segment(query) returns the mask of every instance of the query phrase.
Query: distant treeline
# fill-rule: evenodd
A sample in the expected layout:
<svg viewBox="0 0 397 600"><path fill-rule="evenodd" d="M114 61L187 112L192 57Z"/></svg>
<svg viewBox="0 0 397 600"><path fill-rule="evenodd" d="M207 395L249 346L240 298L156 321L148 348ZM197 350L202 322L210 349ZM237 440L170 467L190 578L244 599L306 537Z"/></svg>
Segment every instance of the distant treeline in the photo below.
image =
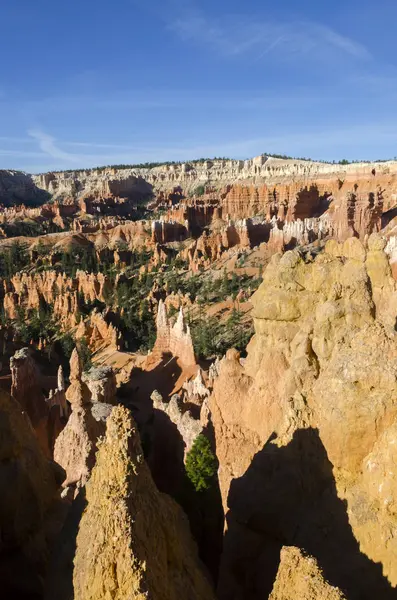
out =
<svg viewBox="0 0 397 600"><path fill-rule="evenodd" d="M70 169L51 171L53 173L81 173L86 172L90 173L95 171L102 172L109 169L115 169L119 170L128 169L150 169L158 167L171 166L175 166L185 164L202 164L208 161L231 161L240 160L224 157L214 157L212 158L201 158L192 160L178 161L151 162L131 164L121 164L107 165L82 169ZM390 160L397 160L397 157L386 159L378 159L370 161L362 159L358 160L352 160L344 159L337 161L329 161L321 159L313 159L309 157L296 157L283 154L267 153L263 153L261 156L286 160L295 160L328 164L335 164L344 165L362 163L362 162L375 163L386 162Z"/></svg>
<svg viewBox="0 0 397 600"><path fill-rule="evenodd" d="M152 162L129 164L117 164L101 166L83 169L70 169L51 171L53 173L71 173L90 172L97 171L101 172L110 169L151 169L156 167L180 165L185 163L194 164L201 164L208 161L225 160L236 160L225 157L214 157L212 158L201 158L188 161L174 161Z"/></svg>

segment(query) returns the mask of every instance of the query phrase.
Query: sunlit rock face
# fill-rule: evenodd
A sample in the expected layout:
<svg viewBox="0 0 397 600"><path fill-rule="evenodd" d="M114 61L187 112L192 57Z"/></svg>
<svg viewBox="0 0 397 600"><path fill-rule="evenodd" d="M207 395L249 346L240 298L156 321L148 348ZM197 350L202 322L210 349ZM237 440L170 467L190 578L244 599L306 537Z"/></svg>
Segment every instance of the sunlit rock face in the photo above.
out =
<svg viewBox="0 0 397 600"><path fill-rule="evenodd" d="M209 404L220 466L219 479L228 526L225 538L219 587L220 598L230 598L234 593L256 598L259 592L268 593L275 573L262 571L262 554L279 555L281 544L292 544L303 549L316 558L328 581L356 598L389 597L391 586L397 584L397 537L392 533L396 526L394 484L397 472L391 453L395 436L397 409L394 399L397 392L397 341L395 331L397 311L397 289L384 249L385 241L375 235L369 237L367 250L356 237L341 244L330 240L322 254L306 262L298 252L275 255L265 271L262 284L252 299L255 334L248 347L248 356L243 367L236 352L230 351L220 364ZM255 582L251 590L245 578L248 572Z"/></svg>
<svg viewBox="0 0 397 600"><path fill-rule="evenodd" d="M187 520L182 510L171 498L157 490L143 457L138 433L128 409L115 407L108 420L105 439L100 446L96 464L87 488L87 506L81 520L77 538L73 580L75 600L91 600L109 597L144 599L150 597L171 600L182 598L209 600L215 597L200 565L195 547L192 541Z"/></svg>
<svg viewBox="0 0 397 600"><path fill-rule="evenodd" d="M157 335L153 353L158 355L169 354L179 358L182 363L187 366L194 366L196 362L192 340L189 326L185 322L182 307L180 309L177 319L173 325L169 321L164 301L160 300L158 308L157 319L156 323L157 327Z"/></svg>

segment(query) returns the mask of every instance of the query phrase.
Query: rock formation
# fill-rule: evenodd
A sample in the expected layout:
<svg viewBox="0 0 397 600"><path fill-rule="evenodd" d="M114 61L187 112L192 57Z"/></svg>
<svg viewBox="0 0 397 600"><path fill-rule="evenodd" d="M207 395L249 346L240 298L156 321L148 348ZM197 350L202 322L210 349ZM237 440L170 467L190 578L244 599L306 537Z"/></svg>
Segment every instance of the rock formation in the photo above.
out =
<svg viewBox="0 0 397 600"><path fill-rule="evenodd" d="M82 339L87 341L89 348L94 352L104 348L104 347L116 350L119 345L120 334L116 328L112 323L108 323L105 316L94 309L85 321L81 320L76 330L76 340Z"/></svg>
<svg viewBox="0 0 397 600"><path fill-rule="evenodd" d="M167 600L183 598L208 600L214 597L210 587L200 567L196 550L190 536L189 527L182 511L174 501L156 489L142 455L139 438L133 419L127 409L116 406L108 420L105 439L100 446L96 464L87 488L87 506L80 523L74 566L74 600L91 600L109 597L139 599L150 597Z"/></svg>
<svg viewBox="0 0 397 600"><path fill-rule="evenodd" d="M35 432L39 443L42 450L47 457L51 459L55 440L62 429L67 415L62 412L62 398L47 400L42 390L43 386L40 372L28 348L23 348L16 352L10 360L11 378L11 394L28 416Z"/></svg>
<svg viewBox="0 0 397 600"><path fill-rule="evenodd" d="M173 326L169 322L164 302L160 299L158 307L157 319L156 323L157 327L157 336L155 345L153 349L153 354L160 354L158 355L170 354L176 357L186 366L191 366L196 364L193 345L189 325L185 324L183 312L181 307L176 321Z"/></svg>
<svg viewBox="0 0 397 600"><path fill-rule="evenodd" d="M32 178L36 185L57 198L65 200L74 200L81 199L85 204L90 204L98 198L107 198L111 199L120 198L127 198L135 200L139 200L146 197L150 197L151 193L151 186L139 174L127 169L120 170L110 168L108 169L70 172L64 173L49 173L42 175L35 176Z"/></svg>
<svg viewBox="0 0 397 600"><path fill-rule="evenodd" d="M3 305L6 316L11 320L17 318L19 308L26 312L39 310L43 304L51 308L52 317L56 319L62 331L74 331L77 340L84 338L93 352L104 347L117 348L119 340L119 333L114 326L106 321L106 316L95 310L84 320L78 323L79 305L79 295L83 297L85 302L104 302L107 293L109 293L110 285L108 278L101 273L91 274L78 270L75 278L50 270L40 273L31 274L25 273L17 274L9 280L3 282L5 292L4 296Z"/></svg>
<svg viewBox="0 0 397 600"><path fill-rule="evenodd" d="M151 225L152 229L152 241L158 243L163 244L168 242L179 241L185 240L188 234L188 230L186 226L176 222L156 221L152 221Z"/></svg>
<svg viewBox="0 0 397 600"><path fill-rule="evenodd" d="M271 594L268 600L347 600L340 590L330 585L324 580L323 575L314 558L303 554L298 548L292 547L284 547L281 552L280 563L275 583Z"/></svg>
<svg viewBox="0 0 397 600"><path fill-rule="evenodd" d="M397 280L397 236L394 235L389 237L385 250L386 254L388 255L391 268L394 279Z"/></svg>
<svg viewBox="0 0 397 600"><path fill-rule="evenodd" d="M67 402L66 395L65 391L66 391L64 378L62 366L60 365L58 370L57 383L57 387L55 390L51 390L49 397L46 401L51 410L54 406L59 407L59 413L61 418L67 420L69 416L69 406Z"/></svg>
<svg viewBox="0 0 397 600"><path fill-rule="evenodd" d="M338 228L329 217L326 215L320 218L307 218L303 220L298 219L290 222L277 220L274 216L269 222L260 218L246 219L226 222L220 221L212 224L210 233L204 231L197 240L191 241L189 245L180 252L180 258L189 261L189 268L194 272L198 272L202 268L208 268L217 260L223 257L225 253L233 248L248 249L261 245L265 254L269 257L275 253L305 245L331 237L337 237L340 229L340 237L344 238L344 229ZM350 229L351 234L356 232Z"/></svg>
<svg viewBox="0 0 397 600"><path fill-rule="evenodd" d="M70 402L72 410L70 417L65 427L56 440L54 451L54 460L64 469L66 476L62 486L66 489L70 488L75 495L80 488L84 486L88 480L92 469L94 465L98 439L105 433L106 421L112 406L101 401L102 397L114 402L114 398L109 399L109 391L115 389L113 378L113 373L101 373L97 380L93 375L87 378L94 391L95 399L92 405L92 393L88 385L83 380L82 365L77 349L73 350L70 362L70 385L66 392L66 398Z"/></svg>
<svg viewBox="0 0 397 600"><path fill-rule="evenodd" d="M0 170L0 202L8 206L15 204L22 203L40 204L48 198L48 194L40 186L36 186L31 176L19 171L5 170Z"/></svg>
<svg viewBox="0 0 397 600"><path fill-rule="evenodd" d="M184 397L184 402L190 404L195 404L201 406L204 399L210 395L210 391L203 381L203 375L202 371L200 367L198 367L197 374L195 377L189 380L184 383L183 388L186 393Z"/></svg>
<svg viewBox="0 0 397 600"><path fill-rule="evenodd" d="M138 191L149 196L153 192L162 195L162 200L171 193L172 198L175 202L181 195L181 191L192 195L201 184L204 188L220 190L226 186L235 184L256 185L260 186L265 184L270 187L275 184L284 185L290 181L305 182L308 187L317 183L321 191L320 185L333 185L338 188L351 181L362 181L363 185L373 181L381 185L394 179L397 168L396 161L377 163L355 163L350 165L330 164L290 159L286 160L269 157L263 155L247 160L215 160L160 166L149 169L111 169L97 169L64 173L50 173L32 177L36 186L58 197L75 198L88 196L99 197L127 197L133 195ZM293 198L294 187L290 193ZM304 196L301 203L305 204Z"/></svg>
<svg viewBox="0 0 397 600"><path fill-rule="evenodd" d="M40 449L36 437L28 420L17 402L7 395L4 391L0 391L0 486L1 490L0 505L0 552L1 556L0 567L0 578L1 592L4 598L37 598L42 592L42 581L45 571L48 548L44 527L57 491L56 475L55 471Z"/></svg>
<svg viewBox="0 0 397 600"><path fill-rule="evenodd" d="M248 356L243 367L236 352L230 351L220 364L210 404L219 464L219 479L228 524L225 538L219 586L219 598L243 597L256 598L270 592L281 544L297 545L315 557L330 584L339 587L350 598L395 597L391 587L397 585L395 520L393 491L396 474L390 453L397 416L394 398L397 392L397 342L394 328L397 314L397 290L384 249L385 242L375 235L369 239L368 250L354 237L344 243L328 242L325 252L306 262L297 251L274 256L264 274L264 281L253 297L255 334L248 347ZM263 567L262 555L268 557L267 568Z"/></svg>
<svg viewBox="0 0 397 600"><path fill-rule="evenodd" d="M182 437L185 447L185 454L190 450L197 436L202 432L203 428L199 420L195 419L190 413L188 409L183 410L179 396L176 394L173 395L168 403L164 402L160 394L156 390L152 393L151 397L154 409L163 411L169 418L172 423L176 426L179 433Z"/></svg>
<svg viewBox="0 0 397 600"><path fill-rule="evenodd" d="M107 404L114 404L116 395L116 378L113 369L108 366L103 366L101 367L93 367L87 372L83 374L82 379L87 385L90 391L91 395L90 401L93 403L101 402Z"/></svg>

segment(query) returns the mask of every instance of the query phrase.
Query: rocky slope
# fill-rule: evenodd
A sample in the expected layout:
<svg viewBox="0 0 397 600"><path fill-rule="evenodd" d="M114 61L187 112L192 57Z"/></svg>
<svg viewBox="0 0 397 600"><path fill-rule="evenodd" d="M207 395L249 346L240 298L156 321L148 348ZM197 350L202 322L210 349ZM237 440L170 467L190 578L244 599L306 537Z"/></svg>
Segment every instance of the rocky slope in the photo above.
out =
<svg viewBox="0 0 397 600"><path fill-rule="evenodd" d="M45 457L40 448L29 420L17 402L1 390L0 395L0 485L1 489L0 508L0 585L3 598L41 598L48 555L48 520L58 487L56 479L57 472Z"/></svg>
<svg viewBox="0 0 397 600"><path fill-rule="evenodd" d="M106 437L100 447L95 468L87 488L87 506L81 520L74 563L74 600L102 599L110 597L117 599L129 598L134 599L154 598L168 600L183 598L209 600L214 597L208 582L200 567L195 548L191 540L187 523L180 508L168 497L157 491L143 458L138 435L132 418L126 409L119 407L114 409L107 423Z"/></svg>
<svg viewBox="0 0 397 600"><path fill-rule="evenodd" d="M367 251L357 239L349 239L343 244L329 242L324 253L306 263L297 251L274 256L264 274L264 282L253 297L255 332L243 367L236 352L230 351L220 365L210 403L217 453L220 463L219 478L227 522L219 585L219 598L261 598L270 593L279 560L280 547L285 544L299 546L316 558L328 581L343 590L348 598L396 597L392 587L397 585L396 557L395 468L391 453L397 419L394 399L397 389L395 320L397 313L397 290L384 250L385 241L376 236L370 236Z"/></svg>

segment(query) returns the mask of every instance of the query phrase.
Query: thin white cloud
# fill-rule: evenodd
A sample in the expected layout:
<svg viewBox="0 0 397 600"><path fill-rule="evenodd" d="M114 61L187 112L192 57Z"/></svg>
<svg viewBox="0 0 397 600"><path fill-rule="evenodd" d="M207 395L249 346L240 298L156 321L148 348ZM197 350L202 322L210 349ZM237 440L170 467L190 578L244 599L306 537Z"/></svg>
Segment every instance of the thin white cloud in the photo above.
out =
<svg viewBox="0 0 397 600"><path fill-rule="evenodd" d="M341 50L346 54L359 59L367 59L372 56L366 47L350 38L343 36L329 28L324 26L316 25L315 27L319 35L323 35L325 40L329 45Z"/></svg>
<svg viewBox="0 0 397 600"><path fill-rule="evenodd" d="M73 163L79 163L81 160L81 156L65 152L56 145L56 140L51 136L40 130L36 129L28 129L28 135L37 141L42 152L48 155L53 158Z"/></svg>
<svg viewBox="0 0 397 600"><path fill-rule="evenodd" d="M23 166L25 171L41 172L52 169L70 168L70 155L78 168L92 167L110 164L131 164L143 162L174 160L188 161L203 156L225 156L233 158L247 158L264 153L285 153L295 156L305 156L313 158L336 159L346 156L350 158L383 158L373 156L373 148L378 148L382 152L382 147L386 146L391 147L397 138L397 123L372 122L334 128L315 128L262 137L219 141L215 140L209 143L193 145L184 144L169 146L137 144L130 152L118 153L69 155L58 148L55 152L53 146L47 147L49 137L53 145L53 137L40 131L41 144L45 143L46 154L21 153L21 157L41 158L36 167ZM73 144L94 148L101 147L107 148L114 145L83 142L73 142ZM358 145L362 150L362 156L352 155ZM121 148L115 143L115 150Z"/></svg>
<svg viewBox="0 0 397 600"><path fill-rule="evenodd" d="M364 45L323 25L307 21L285 22L265 21L254 17L247 19L236 16L225 17L220 20L212 19L191 5L181 10L177 16L168 21L168 27L178 35L182 40L212 47L220 54L227 57L251 55L261 58L266 54L272 53L273 57L282 59L296 55L300 55L314 60L322 60L326 57L335 58L335 52L353 59L368 59L371 55Z"/></svg>

